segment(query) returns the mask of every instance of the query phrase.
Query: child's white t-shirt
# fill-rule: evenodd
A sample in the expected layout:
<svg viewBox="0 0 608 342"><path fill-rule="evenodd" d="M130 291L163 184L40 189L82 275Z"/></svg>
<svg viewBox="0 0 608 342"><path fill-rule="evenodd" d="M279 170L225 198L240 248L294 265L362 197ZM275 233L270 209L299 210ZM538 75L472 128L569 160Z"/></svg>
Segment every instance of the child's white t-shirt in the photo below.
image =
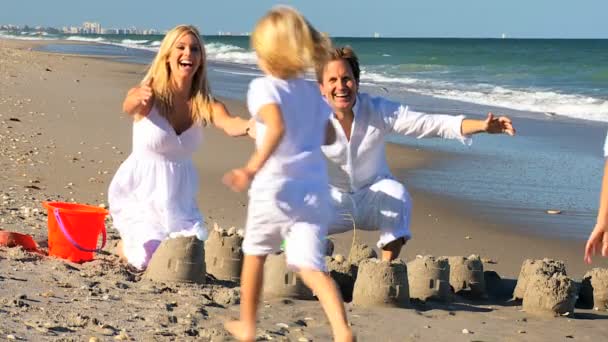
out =
<svg viewBox="0 0 608 342"><path fill-rule="evenodd" d="M253 80L250 84L247 96L248 108L252 116L256 121L256 146L260 148L265 135L266 127L259 115L259 110L266 104L277 104L281 111L284 123L285 131L280 144L267 161L261 170L257 173L251 186L251 190L275 189L280 188L286 181L295 180L327 186L328 179L325 159L320 148L324 140L329 117L332 111L321 95L317 84L300 78L284 80L268 76L264 76Z"/></svg>

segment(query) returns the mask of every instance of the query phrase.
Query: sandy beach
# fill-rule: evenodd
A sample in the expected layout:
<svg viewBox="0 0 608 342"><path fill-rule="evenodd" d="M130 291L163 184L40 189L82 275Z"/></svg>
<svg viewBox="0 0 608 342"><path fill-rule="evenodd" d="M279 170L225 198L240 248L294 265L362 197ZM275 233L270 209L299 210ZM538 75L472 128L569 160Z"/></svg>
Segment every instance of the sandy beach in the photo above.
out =
<svg viewBox="0 0 608 342"><path fill-rule="evenodd" d="M2 194L0 209L0 229L31 234L44 252L47 239L47 215L40 202L48 200L107 205L107 186L117 168L130 152L131 119L121 112L121 104L127 89L139 82L145 69L142 65L122 63L118 60L54 54L32 51L41 42L0 40L0 187ZM0 337L17 340L134 340L140 341L161 340L230 340L221 325L224 320L238 316L238 287L217 282L201 285L152 283L129 271L112 254L118 235L108 222L108 246L92 262L76 264L15 248L0 247ZM581 309L566 317L543 319L523 312L519 303L493 297L482 301L471 301L459 298L448 304L432 303L416 304L406 309L366 309L347 304L348 313L360 341L504 341L603 340L608 333L607 312ZM583 264L583 242L547 238L513 232L499 217L494 220L478 219L475 206L411 189L414 202L412 228L414 237L400 257L406 262L420 255L451 256L477 254L483 257L485 270L494 270L505 280L505 289L513 285L524 259L552 258L565 261L568 275L578 281L591 267L608 267L608 261L597 258L592 266ZM205 140L202 150L194 156L200 177L199 203L209 225L243 228L248 196L230 192L221 182L222 173L245 162L254 145L246 138L229 138L213 127L204 129ZM316 301L284 300L266 302L262 305L259 325L261 338L294 341L330 341L330 330ZM407 179L408 170L427 166L448 155L390 144L387 150L391 167L400 180ZM346 254L352 242L352 232L333 237L337 253ZM357 231L358 241L375 247L378 232ZM242 101L224 100L231 113L248 117Z"/></svg>

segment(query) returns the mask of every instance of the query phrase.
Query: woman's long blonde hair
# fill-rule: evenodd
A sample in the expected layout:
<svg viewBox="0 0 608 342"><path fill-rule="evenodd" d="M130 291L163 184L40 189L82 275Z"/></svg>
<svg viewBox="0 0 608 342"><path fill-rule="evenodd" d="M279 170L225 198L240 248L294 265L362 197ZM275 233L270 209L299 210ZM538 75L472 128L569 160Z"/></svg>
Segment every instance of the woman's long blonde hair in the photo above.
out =
<svg viewBox="0 0 608 342"><path fill-rule="evenodd" d="M168 31L163 39L158 52L148 70L141 84L145 84L152 80L151 88L153 89L155 98L155 104L162 116L169 118L173 105L174 93L171 81L171 71L168 62L168 58L178 39L187 34L192 34L197 40L200 46L201 56L201 62L193 77L190 91L191 113L193 120L197 121L201 121L204 125L211 121L213 99L210 93L209 83L207 79L206 64L206 54L204 44L197 29L193 26L189 25L179 25Z"/></svg>
<svg viewBox="0 0 608 342"><path fill-rule="evenodd" d="M257 22L251 37L251 43L258 57L262 62L265 71L276 77L283 79L293 78L303 73L309 68L324 64L329 54L331 44L329 39L318 31L295 9L285 6L276 6Z"/></svg>

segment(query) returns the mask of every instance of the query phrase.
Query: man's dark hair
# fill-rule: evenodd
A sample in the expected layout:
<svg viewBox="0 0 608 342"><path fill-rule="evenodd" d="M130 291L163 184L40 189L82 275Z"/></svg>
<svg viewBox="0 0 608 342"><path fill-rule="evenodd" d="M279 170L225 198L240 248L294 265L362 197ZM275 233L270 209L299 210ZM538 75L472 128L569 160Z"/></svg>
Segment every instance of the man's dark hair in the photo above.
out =
<svg viewBox="0 0 608 342"><path fill-rule="evenodd" d="M350 67L356 82L359 86L360 76L360 68L358 58L355 53L353 49L349 46L345 46L343 47L339 47L331 50L325 64L319 66L316 71L317 77L317 81L322 84L323 80L323 76L325 68L329 62L339 60L345 60Z"/></svg>

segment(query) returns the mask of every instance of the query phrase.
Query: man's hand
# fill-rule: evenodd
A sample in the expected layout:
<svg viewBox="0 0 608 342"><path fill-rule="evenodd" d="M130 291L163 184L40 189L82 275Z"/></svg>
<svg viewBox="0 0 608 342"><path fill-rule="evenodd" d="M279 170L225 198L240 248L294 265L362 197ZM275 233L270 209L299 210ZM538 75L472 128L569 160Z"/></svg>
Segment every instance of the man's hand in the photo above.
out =
<svg viewBox="0 0 608 342"><path fill-rule="evenodd" d="M485 126L484 132L491 134L507 134L511 136L515 136L515 129L514 129L511 121L509 117L504 116L494 117L493 113L489 112L487 117L484 122Z"/></svg>

